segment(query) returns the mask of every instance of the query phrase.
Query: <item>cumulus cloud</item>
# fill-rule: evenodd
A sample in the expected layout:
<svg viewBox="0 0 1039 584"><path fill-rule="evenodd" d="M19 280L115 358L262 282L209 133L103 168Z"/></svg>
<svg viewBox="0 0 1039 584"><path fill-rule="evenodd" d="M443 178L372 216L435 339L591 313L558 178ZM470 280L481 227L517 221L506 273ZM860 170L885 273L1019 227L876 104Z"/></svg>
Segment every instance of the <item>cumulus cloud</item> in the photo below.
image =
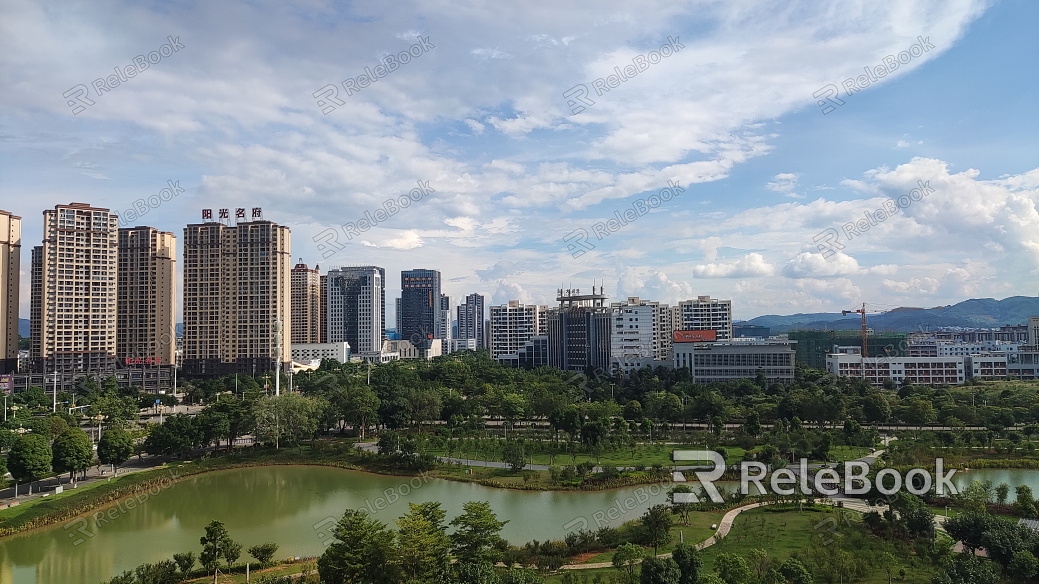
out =
<svg viewBox="0 0 1039 584"><path fill-rule="evenodd" d="M693 272L696 277L707 278L735 278L761 276L771 276L775 271L774 266L768 263L761 253L750 253L739 259L728 262L711 263L694 266Z"/></svg>
<svg viewBox="0 0 1039 584"><path fill-rule="evenodd" d="M798 181L799 175L795 173L781 173L774 176L772 181L766 184L766 188L775 192L781 193L788 197L798 199L804 198L804 196L794 192Z"/></svg>
<svg viewBox="0 0 1039 584"><path fill-rule="evenodd" d="M782 270L783 275L792 278L807 278L855 274L861 271L858 262L853 258L843 253L838 252L827 258L822 253L802 252L789 261Z"/></svg>

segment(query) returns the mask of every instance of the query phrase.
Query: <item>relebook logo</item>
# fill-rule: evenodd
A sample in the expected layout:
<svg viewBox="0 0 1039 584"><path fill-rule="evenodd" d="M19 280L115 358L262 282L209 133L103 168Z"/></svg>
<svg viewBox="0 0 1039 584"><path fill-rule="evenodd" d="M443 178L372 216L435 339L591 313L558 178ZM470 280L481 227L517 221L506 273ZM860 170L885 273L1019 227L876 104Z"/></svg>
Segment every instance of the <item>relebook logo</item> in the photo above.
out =
<svg viewBox="0 0 1039 584"><path fill-rule="evenodd" d="M798 489L806 496L819 495L831 497L842 493L849 496L866 495L872 490L873 484L868 477L870 466L864 461L844 461L844 472L839 474L835 468L818 468L812 480L808 460L801 458L796 473L790 468L783 468L773 471L767 483L768 468L763 462L742 462L740 466L740 494L750 495L750 484L754 485L758 494L777 494L785 496L793 495ZM882 495L893 495L904 489L913 495L923 495L934 487L937 495L957 495L958 491L951 481L957 469L944 472L944 459L936 458L934 475L928 470L920 468L909 470L904 476L893 468L882 469L875 476L876 488ZM673 452L672 458L676 463L682 461L690 462L713 463L713 469L692 471L713 503L724 503L724 498L713 483L721 478L726 468L725 461L721 454L713 451L687 450ZM701 503L700 499L693 493L674 493L674 503ZM674 477L675 482L687 482L686 476L677 470Z"/></svg>

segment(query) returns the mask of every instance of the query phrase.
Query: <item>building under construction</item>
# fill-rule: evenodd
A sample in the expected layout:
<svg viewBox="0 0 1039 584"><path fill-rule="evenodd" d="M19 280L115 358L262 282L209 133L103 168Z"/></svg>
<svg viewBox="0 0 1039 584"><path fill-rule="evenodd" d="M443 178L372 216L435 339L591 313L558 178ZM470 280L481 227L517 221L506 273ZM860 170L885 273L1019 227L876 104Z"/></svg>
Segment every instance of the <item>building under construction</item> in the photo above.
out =
<svg viewBox="0 0 1039 584"><path fill-rule="evenodd" d="M835 346L852 346L861 347L862 341L860 332L856 330L838 331L790 331L787 338L797 341L795 348L795 358L797 363L818 369L826 370L826 355L835 352ZM907 356L908 342L906 333L872 333L867 334L867 354L872 357L884 356L893 357Z"/></svg>

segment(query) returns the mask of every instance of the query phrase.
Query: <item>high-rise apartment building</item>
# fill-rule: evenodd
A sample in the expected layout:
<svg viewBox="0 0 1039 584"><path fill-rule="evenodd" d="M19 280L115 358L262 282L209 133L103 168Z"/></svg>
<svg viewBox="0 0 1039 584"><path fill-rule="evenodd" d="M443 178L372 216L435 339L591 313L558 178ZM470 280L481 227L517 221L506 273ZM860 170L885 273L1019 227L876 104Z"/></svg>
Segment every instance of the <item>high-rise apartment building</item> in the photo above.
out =
<svg viewBox="0 0 1039 584"><path fill-rule="evenodd" d="M695 300L681 301L674 309L674 330L716 330L718 341L726 341L732 338L732 317L731 300L725 300L713 299L709 296L700 296Z"/></svg>
<svg viewBox="0 0 1039 584"><path fill-rule="evenodd" d="M6 211L0 210L0 344L0 375L17 371L19 336L18 332L19 312L21 235L21 218Z"/></svg>
<svg viewBox="0 0 1039 584"><path fill-rule="evenodd" d="M670 366L671 360L670 351L671 345L673 314L668 305L641 299L637 297L630 297L624 302L612 303L610 307L612 315L611 342L611 362L614 367L626 372L644 367Z"/></svg>
<svg viewBox="0 0 1039 584"><path fill-rule="evenodd" d="M549 312L547 319L548 352L549 364L560 369L584 373L589 370L609 371L611 352L611 310L605 303L607 298L600 287L598 294L593 284L592 294L581 294L579 289L558 289L557 299L560 303L559 308Z"/></svg>
<svg viewBox="0 0 1039 584"><path fill-rule="evenodd" d="M330 269L326 275L326 287L323 291L328 305L328 343L349 342L352 355L379 362L386 336L385 317L385 269L374 266L356 266Z"/></svg>
<svg viewBox="0 0 1039 584"><path fill-rule="evenodd" d="M63 376L80 374L109 375L114 371L116 358L118 215L105 208L96 208L84 203L72 203L44 211L43 245L33 251L32 282L33 341L31 355L34 371L46 373L57 371Z"/></svg>
<svg viewBox="0 0 1039 584"><path fill-rule="evenodd" d="M328 339L328 306L327 295L324 293L327 288L327 275L321 275L319 279L319 288L321 292L319 308L319 343L326 343L330 342Z"/></svg>
<svg viewBox="0 0 1039 584"><path fill-rule="evenodd" d="M116 323L116 358L125 365L147 364L173 365L175 356L175 291L176 240L173 233L161 231L153 227L139 226L118 229L117 298Z"/></svg>
<svg viewBox="0 0 1039 584"><path fill-rule="evenodd" d="M502 355L515 354L531 337L541 334L539 324L544 321L548 310L548 306L528 305L522 304L517 300L513 300L504 305L490 306L490 343L491 357L495 359Z"/></svg>
<svg viewBox="0 0 1039 584"><path fill-rule="evenodd" d="M395 298L395 329L396 337L398 340L401 338L402 324L401 317L402 319L401 298L397 297L399 298Z"/></svg>
<svg viewBox="0 0 1039 584"><path fill-rule="evenodd" d="M400 331L401 339L410 341L420 351L428 348L434 339L445 338L442 329L443 320L441 314L441 273L436 270L415 269L401 272L401 276Z"/></svg>
<svg viewBox="0 0 1039 584"><path fill-rule="evenodd" d="M290 301L291 235L289 228L266 220L252 220L231 225L212 221L186 226L184 230L183 295L184 330L183 367L186 373L195 375L256 374L274 369L277 361L287 365L291 357ZM280 352L275 351L280 334Z"/></svg>
<svg viewBox="0 0 1039 584"><path fill-rule="evenodd" d="M482 295L473 293L466 296L465 302L457 307L457 339L476 339L477 348L487 348L488 346L484 328L485 300Z"/></svg>
<svg viewBox="0 0 1039 584"><path fill-rule="evenodd" d="M313 344L321 342L321 312L322 308L321 291L321 277L318 266L311 270L301 259L291 270L291 336L293 344Z"/></svg>
<svg viewBox="0 0 1039 584"><path fill-rule="evenodd" d="M453 322L450 296L441 293L439 304L439 338L448 341L445 345L449 345L449 342L453 337Z"/></svg>

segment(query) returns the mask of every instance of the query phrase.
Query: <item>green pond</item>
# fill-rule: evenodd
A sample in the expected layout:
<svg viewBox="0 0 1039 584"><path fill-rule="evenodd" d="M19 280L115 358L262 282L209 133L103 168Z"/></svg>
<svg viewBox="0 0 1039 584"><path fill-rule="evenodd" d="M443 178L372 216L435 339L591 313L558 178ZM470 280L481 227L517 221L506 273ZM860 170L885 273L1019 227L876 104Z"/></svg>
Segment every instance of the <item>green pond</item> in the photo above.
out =
<svg viewBox="0 0 1039 584"><path fill-rule="evenodd" d="M1010 486L1008 501L1012 502L1016 501L1015 488L1020 485L1025 485L1031 488L1034 496L1039 496L1039 470L1033 469L979 469L966 471L957 471L953 478L953 484L959 489L965 488L973 481L991 481L995 487L1004 482Z"/></svg>
<svg viewBox="0 0 1039 584"><path fill-rule="evenodd" d="M175 552L200 551L199 539L209 521L221 520L244 549L270 540L280 545L276 558L321 555L335 520L348 508L367 508L380 520L388 524L408 511L407 502L440 501L449 520L460 514L465 501L488 501L500 519L508 520L502 536L514 543L563 537L568 531L605 524L616 525L639 516L651 505L666 502L666 495L658 485L594 492L548 492L507 490L442 480L383 476L326 467L276 466L223 471L194 476L162 489L134 509L118 508L102 516L92 516L0 540L0 584L95 584L143 563L171 559Z"/></svg>

